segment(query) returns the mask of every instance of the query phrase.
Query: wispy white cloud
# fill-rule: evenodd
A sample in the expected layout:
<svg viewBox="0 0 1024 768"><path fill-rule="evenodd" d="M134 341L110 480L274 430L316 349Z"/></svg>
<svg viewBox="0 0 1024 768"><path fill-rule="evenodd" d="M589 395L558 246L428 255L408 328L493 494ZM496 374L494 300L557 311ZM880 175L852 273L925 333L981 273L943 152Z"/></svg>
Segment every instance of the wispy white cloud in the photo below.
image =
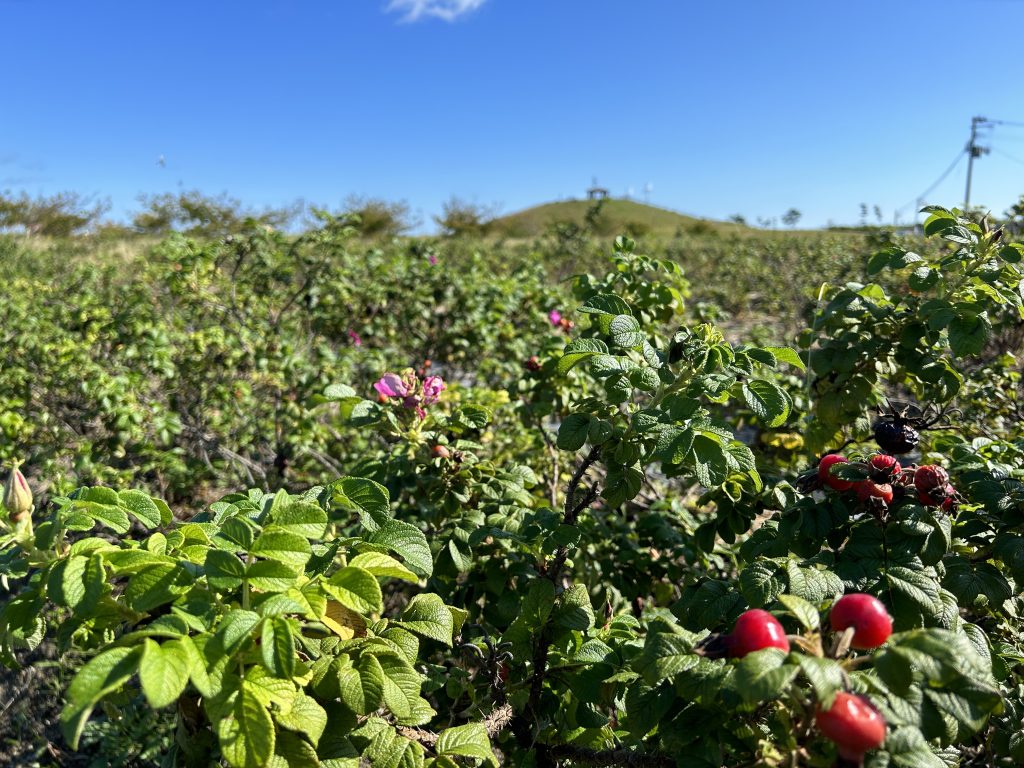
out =
<svg viewBox="0 0 1024 768"><path fill-rule="evenodd" d="M414 22L426 18L432 17L451 22L458 18L474 11L483 5L486 0L390 0L387 11L403 13L402 20L408 22Z"/></svg>

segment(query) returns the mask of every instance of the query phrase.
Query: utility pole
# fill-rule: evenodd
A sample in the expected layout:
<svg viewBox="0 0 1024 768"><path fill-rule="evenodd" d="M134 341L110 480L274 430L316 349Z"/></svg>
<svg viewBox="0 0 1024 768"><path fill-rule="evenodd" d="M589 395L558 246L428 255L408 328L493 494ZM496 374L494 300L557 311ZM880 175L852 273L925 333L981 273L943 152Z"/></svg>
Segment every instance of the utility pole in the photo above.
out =
<svg viewBox="0 0 1024 768"><path fill-rule="evenodd" d="M992 123L984 117L976 116L972 118L971 127L971 135L966 150L968 154L968 161L966 185L964 208L969 209L970 203L973 163L974 159L990 151L990 147L982 147L977 144L977 135L979 127Z"/></svg>

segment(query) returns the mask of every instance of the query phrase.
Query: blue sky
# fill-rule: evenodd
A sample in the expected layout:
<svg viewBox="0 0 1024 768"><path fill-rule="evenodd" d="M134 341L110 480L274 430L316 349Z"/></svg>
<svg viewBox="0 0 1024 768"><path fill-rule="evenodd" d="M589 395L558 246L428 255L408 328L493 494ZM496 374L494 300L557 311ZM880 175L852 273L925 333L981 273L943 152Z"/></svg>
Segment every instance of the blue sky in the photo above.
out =
<svg viewBox="0 0 1024 768"><path fill-rule="evenodd" d="M110 198L115 215L133 209L137 194L197 188L209 193L227 192L253 205L281 204L298 198L335 207L352 194L407 200L426 222L452 194L509 212L546 200L580 196L594 176L617 195L632 193L669 208L713 218L778 216L795 205L808 226L857 221L860 202L880 205L887 219L931 184L963 148L973 114L1024 123L1024 68L1012 36L1024 26L1023 0L869 0L862 2L615 0L181 0L170 2L0 0L0 58L5 76L0 98L0 188L44 194L68 189ZM973 200L1001 212L1024 191L1024 127L998 126L988 133L993 152L976 162ZM966 162L962 162L929 199L949 206L962 202Z"/></svg>

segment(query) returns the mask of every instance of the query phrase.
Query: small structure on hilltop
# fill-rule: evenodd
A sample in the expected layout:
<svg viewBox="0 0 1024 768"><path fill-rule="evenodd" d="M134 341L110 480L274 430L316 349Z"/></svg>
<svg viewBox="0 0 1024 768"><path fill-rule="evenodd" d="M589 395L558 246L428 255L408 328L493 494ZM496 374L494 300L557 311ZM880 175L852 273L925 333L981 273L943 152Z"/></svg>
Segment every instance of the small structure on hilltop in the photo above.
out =
<svg viewBox="0 0 1024 768"><path fill-rule="evenodd" d="M587 191L587 198L590 200L601 200L609 198L609 190L606 188L598 186L596 178L593 178L591 187Z"/></svg>

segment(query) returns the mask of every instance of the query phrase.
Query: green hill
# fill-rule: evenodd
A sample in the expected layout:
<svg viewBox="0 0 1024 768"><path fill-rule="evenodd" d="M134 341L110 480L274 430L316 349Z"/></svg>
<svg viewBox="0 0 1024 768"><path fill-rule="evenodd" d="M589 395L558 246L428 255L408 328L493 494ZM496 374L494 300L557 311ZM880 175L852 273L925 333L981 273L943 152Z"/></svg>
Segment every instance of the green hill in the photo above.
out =
<svg viewBox="0 0 1024 768"><path fill-rule="evenodd" d="M746 229L742 225L692 217L665 209L625 199L607 199L600 202L600 206L593 218L593 228L599 234L615 234L626 232L638 235L673 235L681 230L685 232L702 232L725 229L729 230ZM491 232L508 237L533 237L545 234L554 225L560 223L571 223L581 227L585 225L588 212L598 204L593 200L569 200L539 205L495 219L491 224Z"/></svg>

